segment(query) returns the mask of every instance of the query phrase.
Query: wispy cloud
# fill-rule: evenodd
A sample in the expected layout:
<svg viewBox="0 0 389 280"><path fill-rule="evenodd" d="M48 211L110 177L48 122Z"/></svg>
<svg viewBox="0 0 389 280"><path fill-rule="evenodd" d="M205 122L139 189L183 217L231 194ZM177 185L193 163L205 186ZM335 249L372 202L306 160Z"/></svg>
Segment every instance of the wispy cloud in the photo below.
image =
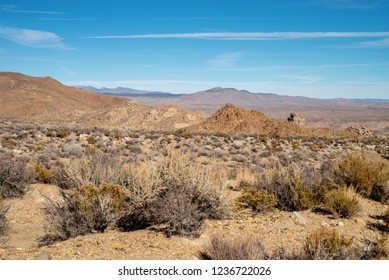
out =
<svg viewBox="0 0 389 280"><path fill-rule="evenodd" d="M290 79L297 80L304 84L311 84L317 82L319 82L322 78L321 76L311 75L283 75L279 77L281 77Z"/></svg>
<svg viewBox="0 0 389 280"><path fill-rule="evenodd" d="M19 9L18 6L14 5L1 5L0 7L2 11L6 12L17 13L25 13L36 14L40 14L55 15L66 14L66 13L54 11L50 11L34 10L27 10Z"/></svg>
<svg viewBox="0 0 389 280"><path fill-rule="evenodd" d="M250 72L273 71L287 71L291 70L295 71L302 70L313 70L328 69L351 68L367 68L385 66L389 66L389 63L368 63L366 64L332 64L310 65L268 65L249 67L237 67L221 68L223 67L218 68L214 67L205 69L207 71L216 71L237 72Z"/></svg>
<svg viewBox="0 0 389 280"><path fill-rule="evenodd" d="M210 32L208 33L177 33L155 34L145 34L123 35L113 35L95 36L83 37L89 39L198 39L221 40L286 40L309 39L334 38L389 38L389 32Z"/></svg>
<svg viewBox="0 0 389 280"><path fill-rule="evenodd" d="M38 20L45 21L93 21L98 20L95 18L71 18L57 17L59 18L51 17L41 17L43 18L38 18Z"/></svg>
<svg viewBox="0 0 389 280"><path fill-rule="evenodd" d="M355 47L366 48L389 48L389 38L383 38L385 39L377 40L373 41L361 42L355 45Z"/></svg>
<svg viewBox="0 0 389 280"><path fill-rule="evenodd" d="M209 63L211 67L222 68L227 67L231 67L235 66L238 61L242 58L243 54L242 52L231 52L227 53L224 53L217 56L208 62Z"/></svg>
<svg viewBox="0 0 389 280"><path fill-rule="evenodd" d="M320 5L328 8L337 9L355 9L366 10L375 9L380 7L384 5L384 1L378 0L369 1L363 0L312 0L311 3L312 4Z"/></svg>
<svg viewBox="0 0 389 280"><path fill-rule="evenodd" d="M10 27L0 26L0 38L12 41L24 46L40 48L63 49L69 50L73 49L65 45L62 41L63 39L56 34L51 32L43 31L39 30L23 29Z"/></svg>

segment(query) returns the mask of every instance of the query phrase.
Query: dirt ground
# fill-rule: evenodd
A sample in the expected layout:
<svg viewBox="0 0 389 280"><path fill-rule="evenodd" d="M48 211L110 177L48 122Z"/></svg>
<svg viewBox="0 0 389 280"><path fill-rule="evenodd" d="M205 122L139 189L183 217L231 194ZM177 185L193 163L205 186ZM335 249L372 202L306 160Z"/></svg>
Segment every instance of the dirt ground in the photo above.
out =
<svg viewBox="0 0 389 280"><path fill-rule="evenodd" d="M47 221L43 209L50 200L55 201L59 198L59 189L52 185L34 184L29 186L27 193L22 198L6 200L6 204L9 208L7 215L9 226L8 233L0 239L0 259L22 260L37 259L70 260L119 260L123 259L144 260L189 260L198 259L199 251L203 250L213 235L218 234L231 239L240 239L255 235L260 239L267 250L271 251L283 246L289 250L295 250L301 247L306 237L314 230L320 227L336 228L342 236L346 236L352 238L354 242L361 242L365 239L374 240L380 237L379 232L368 227L368 223L383 223L374 216L382 214L388 206L368 200L362 200L362 211L358 216L351 219L336 219L331 216L309 211L298 212L305 218L305 224L299 223L291 217L292 213L277 210L264 214L253 216L248 215L228 220L207 220L202 235L198 238L190 238L174 236L168 239L163 233L150 229L131 232L122 232L115 230L109 230L105 232L81 236L65 241L46 246L39 246L39 239L46 233Z"/></svg>

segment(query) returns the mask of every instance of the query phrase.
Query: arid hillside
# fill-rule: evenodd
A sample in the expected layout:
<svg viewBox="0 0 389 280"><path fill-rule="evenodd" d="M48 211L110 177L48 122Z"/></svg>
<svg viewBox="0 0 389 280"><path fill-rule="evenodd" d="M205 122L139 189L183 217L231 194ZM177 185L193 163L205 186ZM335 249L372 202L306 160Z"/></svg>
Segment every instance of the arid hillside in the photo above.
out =
<svg viewBox="0 0 389 280"><path fill-rule="evenodd" d="M197 123L207 116L201 112L188 112L176 106L170 106L152 107L138 104L125 98L108 96L73 87L66 86L49 77L42 78L32 77L17 73L0 72L0 118L17 119L39 123L63 124L87 127L113 127L137 130L173 130L189 126Z"/></svg>
<svg viewBox="0 0 389 280"><path fill-rule="evenodd" d="M201 112L188 112L177 106L162 106L154 107L138 104L134 102L125 102L127 103L96 111L90 114L85 115L78 120L79 124L86 126L111 127L141 130L166 130L171 131L189 126L198 123L206 117L205 113Z"/></svg>
<svg viewBox="0 0 389 280"><path fill-rule="evenodd" d="M119 104L123 102L124 98L107 96L80 89L79 88L66 86L55 80L49 77L40 78L32 77L18 73L4 72L0 72L0 117L11 118L17 118L24 117L28 118L47 115L57 116L71 112L75 114L82 114L93 110L100 109Z"/></svg>
<svg viewBox="0 0 389 280"><path fill-rule="evenodd" d="M272 119L259 112L252 110L248 110L237 107L231 104L227 104L210 117L206 119L199 124L191 128L193 131L204 132L234 133L251 134L274 134L282 136L290 136L294 135L307 136L352 136L354 132L350 131L337 131L326 128L310 128L291 122Z"/></svg>

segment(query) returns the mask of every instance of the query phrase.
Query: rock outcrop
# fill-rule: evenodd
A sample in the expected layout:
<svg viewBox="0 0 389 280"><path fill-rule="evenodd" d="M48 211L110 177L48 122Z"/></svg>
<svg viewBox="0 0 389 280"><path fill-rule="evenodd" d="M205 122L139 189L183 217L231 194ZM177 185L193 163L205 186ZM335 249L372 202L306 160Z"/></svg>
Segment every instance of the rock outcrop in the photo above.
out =
<svg viewBox="0 0 389 280"><path fill-rule="evenodd" d="M373 136L373 132L370 130L362 126L351 126L346 129L346 131L347 131L355 133L358 135L363 136Z"/></svg>
<svg viewBox="0 0 389 280"><path fill-rule="evenodd" d="M299 114L295 112L291 112L289 117L287 119L288 122L296 124L300 126L305 126L306 124L306 119L302 116Z"/></svg>

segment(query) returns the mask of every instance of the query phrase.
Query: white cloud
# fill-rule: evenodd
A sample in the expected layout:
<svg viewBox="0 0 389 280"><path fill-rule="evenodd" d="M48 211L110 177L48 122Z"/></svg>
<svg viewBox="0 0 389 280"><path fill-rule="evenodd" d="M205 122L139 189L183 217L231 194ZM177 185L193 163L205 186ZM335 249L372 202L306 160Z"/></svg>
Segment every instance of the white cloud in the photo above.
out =
<svg viewBox="0 0 389 280"><path fill-rule="evenodd" d="M366 38L373 37L378 38L382 37L386 38L389 37L389 32L211 32L207 33L178 33L156 34L147 34L125 35L115 35L95 36L85 37L83 38L96 39L198 39L221 40L285 40L308 39L331 38Z"/></svg>
<svg viewBox="0 0 389 280"><path fill-rule="evenodd" d="M73 49L68 47L62 42L62 38L55 34L55 33L44 31L39 30L23 29L8 27L0 26L0 38L12 41L24 46L42 48L65 49Z"/></svg>
<svg viewBox="0 0 389 280"><path fill-rule="evenodd" d="M0 6L1 10L2 10L6 12L17 13L23 13L40 14L44 14L53 15L64 14L66 13L58 12L49 11L31 10L24 10L18 9L18 6L14 5L2 5Z"/></svg>
<svg viewBox="0 0 389 280"><path fill-rule="evenodd" d="M365 48L389 48L389 38L384 38L384 39L372 41L364 42L362 42L356 45L356 47Z"/></svg>
<svg viewBox="0 0 389 280"><path fill-rule="evenodd" d="M227 53L224 53L217 56L208 62L212 67L220 68L231 67L235 66L238 61L242 58L243 54L242 52L231 52Z"/></svg>

